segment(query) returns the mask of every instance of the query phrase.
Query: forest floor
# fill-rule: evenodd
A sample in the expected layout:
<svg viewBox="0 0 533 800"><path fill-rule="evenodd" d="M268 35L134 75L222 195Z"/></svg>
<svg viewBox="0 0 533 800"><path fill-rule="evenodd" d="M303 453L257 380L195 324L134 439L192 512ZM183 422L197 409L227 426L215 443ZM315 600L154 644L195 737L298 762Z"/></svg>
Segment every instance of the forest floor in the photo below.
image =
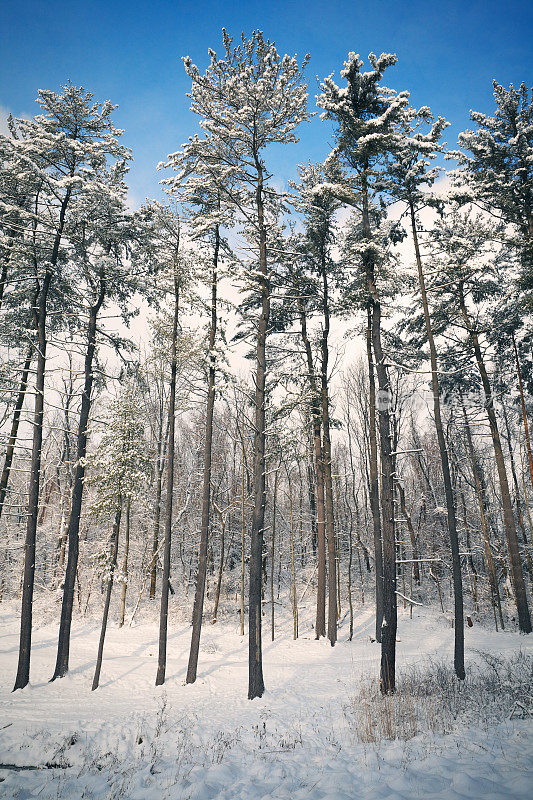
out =
<svg viewBox="0 0 533 800"><path fill-rule="evenodd" d="M265 695L251 702L247 700L247 638L239 635L238 619L204 626L197 683L184 685L191 627L173 623L169 631L166 685L154 687L157 658L157 625L144 622L120 629L110 620L99 690L90 692L99 632L97 622L77 620L73 626L70 675L49 684L55 661L57 624L42 624L34 629L30 686L11 694L17 661L18 609L1 604L0 617L0 798L131 800L322 800L416 800L458 799L515 800L533 797L531 675L525 655L533 649L532 639L509 631L496 633L477 625L466 629L466 652L470 675L492 675L490 682L477 685L473 677L460 687L443 666L452 660L453 630L448 619L429 607L399 612L397 648L399 691L394 700L383 700L375 688L380 646L373 641L373 610L365 605L356 611L353 640L349 643L346 620L340 628L337 646L316 640L303 611L299 639L293 641L291 619L282 622L272 643L265 616L264 645Z"/></svg>

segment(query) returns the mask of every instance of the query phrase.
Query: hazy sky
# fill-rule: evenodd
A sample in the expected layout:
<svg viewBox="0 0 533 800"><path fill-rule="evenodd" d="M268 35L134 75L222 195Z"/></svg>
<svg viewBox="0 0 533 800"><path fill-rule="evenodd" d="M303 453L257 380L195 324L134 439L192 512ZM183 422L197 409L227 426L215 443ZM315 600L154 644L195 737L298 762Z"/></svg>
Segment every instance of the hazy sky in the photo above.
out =
<svg viewBox="0 0 533 800"><path fill-rule="evenodd" d="M135 201L158 193L156 163L174 150L195 130L196 120L188 110L188 83L180 57L189 53L201 69L207 65L207 47L221 52L221 29L224 25L235 38L258 27L277 43L279 51L302 55L309 50L312 58L308 69L310 104L314 108L317 78L340 69L349 50L359 52L365 59L370 50L396 52L400 63L388 72L386 83L397 89L410 89L414 105L427 104L454 124L447 132L448 143L455 143L458 131L468 126L469 108L490 112L493 107L492 78L504 84L531 79L533 27L533 2L398 0L375 0L371 2L322 2L318 0L233 2L177 0L104 0L60 2L56 0L2 0L0 15L0 106L16 115L32 115L38 110L34 100L38 88L56 89L68 79L92 91L98 99L109 99L120 105L114 119L126 131L125 142L133 148L135 161L129 179ZM302 128L300 144L277 149L273 154L275 172L284 178L295 176L296 163L324 158L328 151L329 128L317 119Z"/></svg>

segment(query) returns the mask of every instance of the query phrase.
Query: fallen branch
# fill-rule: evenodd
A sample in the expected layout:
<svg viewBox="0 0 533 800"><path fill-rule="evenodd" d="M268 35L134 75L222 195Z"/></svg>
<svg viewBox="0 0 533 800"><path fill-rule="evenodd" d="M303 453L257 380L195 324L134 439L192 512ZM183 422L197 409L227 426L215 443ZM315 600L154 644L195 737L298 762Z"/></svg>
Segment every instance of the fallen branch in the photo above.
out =
<svg viewBox="0 0 533 800"><path fill-rule="evenodd" d="M52 769L65 769L70 768L71 764L65 764L49 763L42 765L24 765L8 764L0 763L0 770L23 771L35 770Z"/></svg>
<svg viewBox="0 0 533 800"><path fill-rule="evenodd" d="M395 594L399 597L412 605L421 606L425 605L424 604L420 602L415 601L411 598L408 597L404 595L400 592L395 590Z"/></svg>

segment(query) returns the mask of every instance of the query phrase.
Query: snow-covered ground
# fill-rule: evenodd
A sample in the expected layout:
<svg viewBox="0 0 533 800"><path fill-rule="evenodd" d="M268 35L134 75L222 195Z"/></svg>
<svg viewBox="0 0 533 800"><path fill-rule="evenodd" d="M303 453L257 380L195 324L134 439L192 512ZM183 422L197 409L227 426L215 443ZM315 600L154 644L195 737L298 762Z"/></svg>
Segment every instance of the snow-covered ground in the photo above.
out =
<svg viewBox="0 0 533 800"><path fill-rule="evenodd" d="M532 756L533 733L530 718L520 718L522 707L505 709L499 721L462 718L454 724L436 722L418 731L413 712L412 738L370 740L380 698L361 702L360 691L378 671L379 646L371 641L373 622L371 607L357 611L353 641L348 643L345 623L335 649L324 641L316 642L308 622L297 641L292 640L290 619L283 624L274 643L265 629L264 654L265 695L259 700L247 701L247 640L239 635L238 622L204 626L198 678L193 686L184 685L191 627L173 625L169 631L167 681L163 687L154 687L157 656L157 625L145 624L119 629L111 621L106 642L100 689L90 692L98 639L98 624L78 620L73 627L70 675L64 679L48 684L55 661L57 624L34 629L30 687L11 694L16 667L18 636L17 616L3 607L0 617L0 763L38 769L0 769L0 797L49 799L120 798L127 800L238 800L308 800L362 798L369 800L460 799L504 800L533 797ZM402 667L432 659L451 659L454 632L445 617L427 608L399 614L398 671L401 680ZM521 650L531 652L530 638L511 632L491 632L475 626L466 630L467 661L480 661L479 651L510 656Z"/></svg>

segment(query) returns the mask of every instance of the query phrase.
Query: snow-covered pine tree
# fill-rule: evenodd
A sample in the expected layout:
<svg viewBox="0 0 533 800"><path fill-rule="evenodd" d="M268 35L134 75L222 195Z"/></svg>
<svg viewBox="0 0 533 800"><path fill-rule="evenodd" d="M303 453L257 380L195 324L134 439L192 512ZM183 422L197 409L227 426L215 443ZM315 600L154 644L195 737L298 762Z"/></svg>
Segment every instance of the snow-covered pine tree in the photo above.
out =
<svg viewBox="0 0 533 800"><path fill-rule="evenodd" d="M431 238L433 252L432 263L438 270L438 306L435 311L442 329L451 326L467 334L466 345L475 362L481 381L485 408L493 446L503 511L503 519L520 630L524 633L530 633L532 629L507 472L487 362L491 355L490 349L483 345L483 338L487 325L487 304L499 294L501 285L505 285L505 251L494 253L494 243L498 237L494 225L484 220L482 213L475 216L453 210L435 223Z"/></svg>
<svg viewBox="0 0 533 800"><path fill-rule="evenodd" d="M456 176L458 187L457 194L464 200L473 202L492 214L496 213L504 222L513 226L517 234L515 242L522 258L522 280L527 287L533 289L533 93L523 82L517 90L512 83L508 89L493 80L493 85L496 108L493 116L471 110L471 118L478 128L469 130L459 135L459 145L464 149L450 154L459 160L460 169Z"/></svg>
<svg viewBox="0 0 533 800"><path fill-rule="evenodd" d="M29 232L39 244L32 266L34 284L33 313L37 342L37 361L31 466L23 584L19 660L14 689L23 688L29 681L33 592L44 407L48 302L51 285L60 280L62 267L66 261L65 241L71 234L71 220L75 220L75 211L108 161L123 160L129 156L127 149L118 142L122 131L114 127L111 114L115 107L108 101L102 104L95 102L91 93L69 83L59 93L40 89L38 102L44 112L33 119L16 119L16 126L19 137L10 141L16 152L16 160L23 164L28 175L33 177L39 188L28 222Z"/></svg>
<svg viewBox="0 0 533 800"><path fill-rule="evenodd" d="M368 301L366 260L368 256L370 244L364 233L362 215L356 208L344 223L340 244L342 256L340 273L345 275L341 302L344 313L365 312L365 338L368 381L368 481L369 503L372 516L375 574L375 594L376 616L375 623L376 641L381 644L384 601L382 523L380 509L380 460L378 450L377 420L381 395L376 388L376 373L373 349L373 316ZM385 210L371 203L368 210L372 233L372 252L375 288L384 309L391 303L398 290L398 282L395 275L397 264L392 249L399 231L397 224L387 220Z"/></svg>
<svg viewBox="0 0 533 800"><path fill-rule="evenodd" d="M262 31L254 31L249 38L242 35L240 44L234 47L232 38L223 30L224 57L220 60L214 51L210 50L210 64L203 76L188 56L184 60L185 68L192 81L191 109L201 117L201 127L218 142L225 155L225 159L212 167L212 175L225 201L234 205L242 218L254 231L256 259L249 273L260 311L257 322L255 393L255 428L253 478L254 508L252 517L249 602L249 699L260 697L264 691L261 642L261 567L266 496L265 467L265 428L266 348L270 311L270 285L267 255L268 241L268 226L265 216L265 196L274 192L268 182L271 177L265 161L264 150L274 143L285 144L296 141L296 127L308 117L306 86L303 81L303 71L309 59L305 57L301 68L294 57L280 56L274 44L264 37Z"/></svg>
<svg viewBox="0 0 533 800"><path fill-rule="evenodd" d="M311 397L310 404L313 433L317 504L318 568L317 605L315 637L325 636L326 544L328 560L328 613L327 634L332 647L337 639L337 597L334 499L331 462L332 452L330 429L329 348L330 322L333 304L331 294L338 277L331 250L335 242L336 228L335 215L341 204L332 193L315 193L315 188L325 182L324 165L317 164L306 167L299 165L299 182L291 184L297 193L295 204L303 218L304 233L299 245L301 256L297 261L299 269L293 276L293 285L288 291L296 292L296 302L307 368L307 377ZM315 370L315 358L308 323L309 318L319 312L321 318L321 330L319 336L319 369Z"/></svg>
<svg viewBox="0 0 533 800"><path fill-rule="evenodd" d="M383 607L381 677L381 688L384 693L393 692L395 687L395 647L397 626L393 465L391 438L390 402L391 390L382 338L382 308L375 275L376 258L373 239L371 206L372 198L379 195L381 174L386 167L386 155L396 147L395 123L408 101L408 92L398 93L380 84L385 70L396 63L396 56L391 54L369 55L371 70L362 72L363 62L358 55L351 52L340 75L348 84L341 88L336 84L332 72L322 83L317 105L324 110L321 117L334 123L337 145L329 159L330 167L341 166L332 180L316 190L335 194L342 201L359 208L362 224L361 252L366 283L367 306L371 314L371 340L379 391L378 424L381 452L382 479L381 485L383 559Z"/></svg>
<svg viewBox="0 0 533 800"><path fill-rule="evenodd" d="M10 272L16 271L21 253L18 248L22 243L32 203L35 199L39 182L38 177L32 172L27 170L15 142L20 139L14 119L10 116L7 122L9 135L0 135L0 197L2 202L0 209L0 307L1 310L5 290L9 280Z"/></svg>
<svg viewBox="0 0 533 800"><path fill-rule="evenodd" d="M4 510L19 433L20 424L31 372L31 365L37 355L35 323L35 313L40 286L35 280L35 264L40 264L49 254L50 239L52 235L44 225L42 212L51 198L44 185L40 170L49 166L45 161L46 151L42 152L36 162L28 161L28 155L20 144L21 135L15 119L10 116L8 120L9 135L0 135L0 249L2 266L0 281L1 341L11 355L2 364L3 385L9 388L8 396L13 413L0 481L0 517ZM47 321L49 331L60 329L69 309L62 293L55 291L53 283L46 302L53 313Z"/></svg>
<svg viewBox="0 0 533 800"><path fill-rule="evenodd" d="M217 322L218 308L217 299L221 254L221 246L227 248L227 244L221 235L221 226L228 225L234 213L234 205L226 200L231 192L230 175L227 179L226 191L222 193L218 179L211 174L225 158L223 143L209 135L204 138L194 136L176 153L169 156L166 166L171 166L178 172L175 177L163 180L169 191L188 211L186 218L191 236L208 250L211 262L209 281L211 298L208 311L210 319L207 337L207 359L208 365L205 434L203 460L203 476L202 505L198 563L192 621L192 638L186 682L193 683L196 679L206 581L208 540L210 523L213 423L214 419L217 348Z"/></svg>
<svg viewBox="0 0 533 800"><path fill-rule="evenodd" d="M0 135L0 306L1 316L0 340L10 353L16 353L15 357L5 358L0 368L3 390L1 397L7 413L12 411L12 418L0 479L0 518L4 510L23 406L25 401L34 349L31 332L33 323L27 281L31 254L24 236L32 205L36 198L39 185L38 178L27 171L12 140L19 138L14 120L11 116L8 120L9 135Z"/></svg>
<svg viewBox="0 0 533 800"><path fill-rule="evenodd" d="M382 177L382 189L395 201L400 201L406 205L409 217L417 267L418 283L424 315L424 322L430 358L434 421L439 449L445 492L448 530L451 550L454 597L454 668L459 679L465 679L464 657L464 625L462 580L456 514L456 507L441 411L438 359L425 281L419 241L417 215L434 199L428 193L441 171L439 167L431 167L431 162L443 149L440 139L443 131L448 124L444 118L439 117L434 121L429 108L423 107L417 110L409 106L403 109L395 127L396 133L396 147L388 154L387 169Z"/></svg>
<svg viewBox="0 0 533 800"><path fill-rule="evenodd" d="M120 527L124 507L132 504L137 500L146 481L151 465L150 453L144 435L144 420L139 414L139 405L133 385L127 383L109 405L104 433L94 453L85 460L88 470L88 483L95 489L96 497L92 510L97 517L112 520L112 531L108 548L99 555L103 571L102 578L107 584L97 658L92 690L98 689L112 591L117 561Z"/></svg>
<svg viewBox="0 0 533 800"><path fill-rule="evenodd" d="M162 685L165 680L167 649L169 588L170 584L174 472L176 391L178 366L178 338L180 327L180 314L184 288L187 280L187 270L182 258L181 249L181 223L177 211L172 207L153 202L143 209L143 220L153 227L152 249L149 257L161 266L163 290L171 297L170 350L170 374L168 398L168 441L166 459L167 481L164 525L163 562L159 631L158 663L155 685Z"/></svg>
<svg viewBox="0 0 533 800"><path fill-rule="evenodd" d="M139 222L127 209L126 202L127 187L124 182L126 163L120 160L112 169L104 168L99 172L76 208L77 225L70 261L72 273L76 276L75 287L77 302L81 302L80 312L86 320L86 347L83 372L84 376L77 436L76 457L67 534L68 554L64 583L56 665L52 679L63 677L68 671L70 636L79 545L79 530L83 498L83 488L89 424L94 379L93 363L96 356L99 337L99 314L111 303L116 303L122 312L123 322L127 325L132 315L126 304L135 292L145 296L150 295L151 285L148 274L152 270L144 264L144 271L139 269L140 263L132 264L126 252L136 253L135 247L140 237Z"/></svg>

